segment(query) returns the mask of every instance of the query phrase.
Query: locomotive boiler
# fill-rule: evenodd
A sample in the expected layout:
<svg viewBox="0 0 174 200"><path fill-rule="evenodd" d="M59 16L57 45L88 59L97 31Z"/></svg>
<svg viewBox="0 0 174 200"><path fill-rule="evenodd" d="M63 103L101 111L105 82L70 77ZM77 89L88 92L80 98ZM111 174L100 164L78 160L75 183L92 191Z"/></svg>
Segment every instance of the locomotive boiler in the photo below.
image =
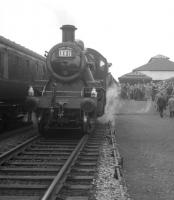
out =
<svg viewBox="0 0 174 200"><path fill-rule="evenodd" d="M75 33L76 27L69 25L64 25L61 27L62 31L62 42L53 46L47 54L46 63L50 76L50 77L43 90L42 95L39 99L38 108L38 114L39 130L41 134L46 134L48 130L71 130L76 129L80 130L84 133L91 133L94 131L97 117L104 115L104 109L106 101L106 82L109 65L105 57L95 50L90 48L84 48L84 43L80 40L75 40Z"/></svg>

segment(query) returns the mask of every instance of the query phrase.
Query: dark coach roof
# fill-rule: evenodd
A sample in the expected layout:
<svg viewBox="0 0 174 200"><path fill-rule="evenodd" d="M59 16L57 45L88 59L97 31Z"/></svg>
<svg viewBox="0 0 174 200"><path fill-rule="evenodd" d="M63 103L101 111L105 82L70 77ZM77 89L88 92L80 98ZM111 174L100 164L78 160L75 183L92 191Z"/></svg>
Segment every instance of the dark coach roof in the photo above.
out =
<svg viewBox="0 0 174 200"><path fill-rule="evenodd" d="M13 48L17 50L33 57L38 58L44 61L45 59L45 57L40 55L40 54L35 53L35 52L28 49L14 42L10 41L11 40L4 38L6 37L0 36L0 44L4 44L6 46Z"/></svg>
<svg viewBox="0 0 174 200"><path fill-rule="evenodd" d="M162 55L158 55L156 56L151 58L148 63L139 67L134 69L133 71L174 71L174 62L170 61L168 57Z"/></svg>

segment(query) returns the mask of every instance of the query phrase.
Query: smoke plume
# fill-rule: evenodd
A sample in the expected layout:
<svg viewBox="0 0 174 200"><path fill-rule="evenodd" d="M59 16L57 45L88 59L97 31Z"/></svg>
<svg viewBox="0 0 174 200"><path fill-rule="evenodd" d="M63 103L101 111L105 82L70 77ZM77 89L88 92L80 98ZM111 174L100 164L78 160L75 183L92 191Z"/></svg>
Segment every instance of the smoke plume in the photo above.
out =
<svg viewBox="0 0 174 200"><path fill-rule="evenodd" d="M106 97L106 101L105 112L103 116L98 119L101 123L106 123L111 122L114 127L115 125L115 115L118 111L120 106L119 97L120 91L118 86L114 83L107 89Z"/></svg>

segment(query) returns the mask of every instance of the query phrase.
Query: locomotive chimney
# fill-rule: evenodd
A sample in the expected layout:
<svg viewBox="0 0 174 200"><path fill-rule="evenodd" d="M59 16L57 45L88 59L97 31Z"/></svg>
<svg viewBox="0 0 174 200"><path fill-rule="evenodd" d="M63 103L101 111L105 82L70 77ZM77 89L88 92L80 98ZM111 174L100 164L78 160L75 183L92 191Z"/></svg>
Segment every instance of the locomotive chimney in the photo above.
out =
<svg viewBox="0 0 174 200"><path fill-rule="evenodd" d="M62 29L62 42L68 42L66 41L74 42L75 40L75 31L77 28L75 26L71 25L64 25L59 29Z"/></svg>

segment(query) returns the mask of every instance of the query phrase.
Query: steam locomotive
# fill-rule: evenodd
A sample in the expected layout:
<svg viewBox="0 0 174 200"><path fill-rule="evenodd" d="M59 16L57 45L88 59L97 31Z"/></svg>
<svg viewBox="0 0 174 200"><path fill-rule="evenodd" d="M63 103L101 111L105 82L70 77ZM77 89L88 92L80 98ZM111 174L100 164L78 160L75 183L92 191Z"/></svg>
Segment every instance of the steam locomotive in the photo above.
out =
<svg viewBox="0 0 174 200"><path fill-rule="evenodd" d="M105 58L96 50L89 48L84 48L84 43L80 40L75 40L75 33L76 27L72 25L64 25L61 27L62 31L62 42L52 47L48 53L46 59L46 64L50 75L49 79L45 85L37 105L38 124L40 133L46 135L48 130L81 130L84 134L89 134L94 131L97 117L98 117L103 115L106 102L106 93L108 69L110 65Z"/></svg>

